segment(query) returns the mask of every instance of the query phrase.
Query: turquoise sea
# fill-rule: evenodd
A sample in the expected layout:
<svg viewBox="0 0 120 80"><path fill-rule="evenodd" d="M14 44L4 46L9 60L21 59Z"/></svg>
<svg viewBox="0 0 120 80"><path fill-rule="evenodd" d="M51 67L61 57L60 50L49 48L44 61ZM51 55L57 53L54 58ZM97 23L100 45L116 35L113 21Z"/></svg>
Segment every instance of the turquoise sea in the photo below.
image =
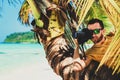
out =
<svg viewBox="0 0 120 80"><path fill-rule="evenodd" d="M42 45L38 44L5 44L1 43L0 46L0 74L9 70L15 69L16 68L22 65L22 66L26 64L29 64L34 63L40 61L42 62L44 60L45 56L44 50Z"/></svg>

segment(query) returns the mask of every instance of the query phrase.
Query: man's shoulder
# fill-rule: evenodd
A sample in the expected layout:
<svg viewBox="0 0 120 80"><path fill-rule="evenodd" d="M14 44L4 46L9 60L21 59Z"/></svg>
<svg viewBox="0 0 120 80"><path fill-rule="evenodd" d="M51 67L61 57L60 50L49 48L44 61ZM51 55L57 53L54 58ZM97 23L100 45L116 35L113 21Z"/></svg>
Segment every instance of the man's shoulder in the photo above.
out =
<svg viewBox="0 0 120 80"><path fill-rule="evenodd" d="M106 36L106 41L104 42L111 42L114 36Z"/></svg>
<svg viewBox="0 0 120 80"><path fill-rule="evenodd" d="M109 37L113 37L115 34L114 32L110 32L105 36Z"/></svg>

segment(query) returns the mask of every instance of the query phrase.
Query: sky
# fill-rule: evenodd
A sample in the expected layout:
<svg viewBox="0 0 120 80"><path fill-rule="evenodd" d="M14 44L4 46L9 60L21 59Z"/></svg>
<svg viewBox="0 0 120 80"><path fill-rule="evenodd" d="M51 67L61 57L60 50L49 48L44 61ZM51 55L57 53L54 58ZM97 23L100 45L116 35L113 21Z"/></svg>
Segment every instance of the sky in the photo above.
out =
<svg viewBox="0 0 120 80"><path fill-rule="evenodd" d="M12 33L19 32L23 32L30 31L32 27L28 26L26 26L22 24L21 23L18 19L18 13L20 9L21 5L19 2L19 4L15 4L17 5L15 6L8 4L7 0L4 0L3 5L1 6L1 2L0 5L1 8L2 7L1 11L0 9L0 12L2 16L0 18L0 42L3 42L6 37L7 36L11 34Z"/></svg>

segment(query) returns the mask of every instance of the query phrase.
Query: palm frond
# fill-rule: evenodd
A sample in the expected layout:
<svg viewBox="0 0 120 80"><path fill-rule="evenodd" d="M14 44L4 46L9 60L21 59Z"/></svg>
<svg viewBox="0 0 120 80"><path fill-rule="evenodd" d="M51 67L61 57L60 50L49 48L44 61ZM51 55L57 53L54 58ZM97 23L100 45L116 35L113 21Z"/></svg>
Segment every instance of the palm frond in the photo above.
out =
<svg viewBox="0 0 120 80"><path fill-rule="evenodd" d="M34 0L35 3L38 10L41 11L45 16L46 14L46 8L47 8L52 5L51 4L48 0L40 0L42 1L38 0ZM30 0L28 0L28 1L29 1Z"/></svg>
<svg viewBox="0 0 120 80"><path fill-rule="evenodd" d="M29 21L29 14L32 14L34 17L36 24L42 26L42 24L43 24L41 20L39 20L40 16L40 12L37 7L39 6L36 6L36 5L35 1L31 0L25 0L25 1L22 6L19 13L19 18L22 22L22 23L26 24L30 24Z"/></svg>
<svg viewBox="0 0 120 80"><path fill-rule="evenodd" d="M30 6L27 1L24 1L24 2L19 12L19 16L18 19L24 24L29 24L29 15L28 17L30 10Z"/></svg>
<svg viewBox="0 0 120 80"><path fill-rule="evenodd" d="M94 1L95 0L78 0L80 1L76 2L76 5L80 6L78 8L77 6L76 13L79 17L78 24L79 22L78 26L80 26L86 16L87 13L92 5Z"/></svg>
<svg viewBox="0 0 120 80"><path fill-rule="evenodd" d="M114 71L113 73L118 72L120 71L120 61L119 63L120 59L120 43L119 45L120 39L120 27L114 38L109 47L102 60L98 68L101 68L99 67L105 63L110 67L111 67L115 70ZM114 45L114 46L113 47L113 45ZM110 60L110 61L109 62L109 60Z"/></svg>
<svg viewBox="0 0 120 80"><path fill-rule="evenodd" d="M20 3L21 5L21 0L8 0L9 5L11 5L15 6Z"/></svg>
<svg viewBox="0 0 120 80"><path fill-rule="evenodd" d="M76 45L75 47L75 43L72 36L72 33L69 27L70 27L70 24L67 22L66 21L65 28L65 36L68 42L73 49L75 49Z"/></svg>
<svg viewBox="0 0 120 80"><path fill-rule="evenodd" d="M120 2L117 0L116 1L115 3L115 0L109 0L109 1L114 8L115 8L118 13L120 13L120 7L119 8L118 3L120 5Z"/></svg>
<svg viewBox="0 0 120 80"><path fill-rule="evenodd" d="M36 6L36 3L34 2L38 0L27 0L28 4L29 4L33 15L35 19L36 19L40 18L40 14L38 8L36 8L40 6Z"/></svg>
<svg viewBox="0 0 120 80"><path fill-rule="evenodd" d="M29 4L33 15L37 26L42 27L43 27L43 23L41 19L40 21L40 17L41 15L40 10L38 8L40 5L37 6L37 5L36 1L38 0L27 0L28 4ZM45 10L45 9L46 8L42 9ZM40 2L40 4L41 4L41 3ZM40 7L40 9L41 9L41 8Z"/></svg>
<svg viewBox="0 0 120 80"><path fill-rule="evenodd" d="M120 43L119 45L120 39L120 21L119 23L120 19L120 12L119 14L120 10L119 12L120 6L117 5L118 0L114 1L115 0L100 0L100 4L101 4L104 10L108 16L109 20L110 19L114 26L116 30L116 33L109 47L102 60L98 68L99 69L101 65L103 65L105 62L110 68L111 66L114 70L113 74L116 72L120 72L120 61L119 63L120 59Z"/></svg>
<svg viewBox="0 0 120 80"><path fill-rule="evenodd" d="M100 3L102 7L106 13L108 17L113 24L116 30L117 30L118 26L119 28L120 22L119 23L120 20L120 2L117 0L116 1L116 2L113 0L104 0L106 1L100 0ZM119 3L119 7L118 5ZM118 4L117 5L117 3L118 3ZM113 7L113 5L114 5L114 6Z"/></svg>

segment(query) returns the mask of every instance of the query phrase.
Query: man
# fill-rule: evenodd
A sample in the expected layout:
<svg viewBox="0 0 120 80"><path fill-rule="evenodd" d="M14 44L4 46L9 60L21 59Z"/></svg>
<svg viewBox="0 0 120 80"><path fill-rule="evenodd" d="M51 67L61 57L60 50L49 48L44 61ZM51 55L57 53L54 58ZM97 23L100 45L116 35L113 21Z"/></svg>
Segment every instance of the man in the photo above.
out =
<svg viewBox="0 0 120 80"><path fill-rule="evenodd" d="M108 36L107 34L105 37L105 31L104 26L102 21L98 19L93 19L89 21L88 24L88 29L94 32L93 33L93 34L91 39L94 44L91 48L86 51L86 54L88 58L93 58L91 59L96 60L100 62L108 47L112 39L112 34Z"/></svg>
<svg viewBox="0 0 120 80"><path fill-rule="evenodd" d="M93 34L91 40L92 40L94 44L91 48L86 51L87 60L85 61L88 65L85 69L84 73L88 75L87 78L88 76L89 80L119 80L120 78L120 73L112 75L112 69L107 67L107 64L104 64L97 72L96 70L100 62L108 48L110 43L111 43L112 38L113 34L108 34L110 35L105 36L105 31L104 26L102 21L98 19L93 19L89 21L88 24L88 29L93 32Z"/></svg>

